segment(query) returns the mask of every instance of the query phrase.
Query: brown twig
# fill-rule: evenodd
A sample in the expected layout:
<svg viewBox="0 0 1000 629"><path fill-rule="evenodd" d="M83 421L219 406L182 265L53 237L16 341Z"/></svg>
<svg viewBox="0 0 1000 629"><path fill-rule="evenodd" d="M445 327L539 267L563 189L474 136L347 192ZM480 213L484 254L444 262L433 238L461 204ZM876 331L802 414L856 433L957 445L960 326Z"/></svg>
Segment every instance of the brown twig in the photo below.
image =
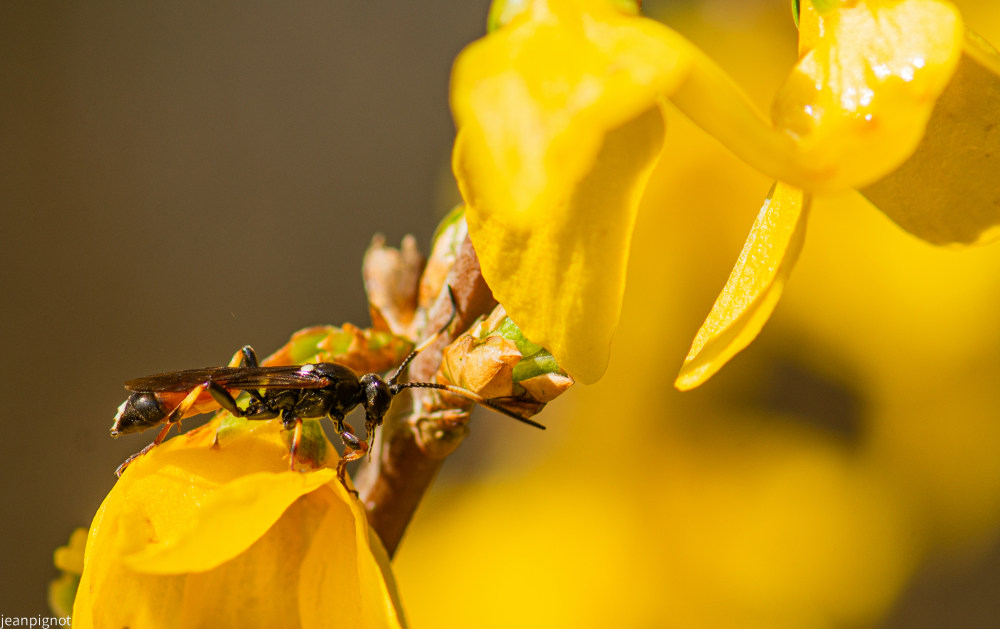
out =
<svg viewBox="0 0 1000 629"><path fill-rule="evenodd" d="M441 422L425 415L420 398L434 391L413 391L414 402L410 414L383 425L371 464L358 474L356 484L367 512L369 523L379 536L390 556L394 554L414 513L445 459L461 442L468 430L464 422ZM477 256L467 236L447 280L454 293L457 304L455 321L446 333L418 356L410 367L408 381L431 381L440 366L443 348L479 317L490 312L497 303L482 277ZM424 335L428 336L446 324L452 313L452 304L444 291L430 311Z"/></svg>

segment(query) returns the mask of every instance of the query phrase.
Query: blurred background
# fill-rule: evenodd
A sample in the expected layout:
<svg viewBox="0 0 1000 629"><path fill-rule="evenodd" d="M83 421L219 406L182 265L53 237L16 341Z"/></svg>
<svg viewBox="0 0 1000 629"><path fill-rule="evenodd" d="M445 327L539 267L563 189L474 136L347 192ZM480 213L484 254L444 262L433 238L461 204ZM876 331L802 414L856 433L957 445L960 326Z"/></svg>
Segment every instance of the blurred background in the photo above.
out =
<svg viewBox="0 0 1000 629"><path fill-rule="evenodd" d="M608 374L598 385L573 389L540 416L550 429L541 435L482 413L412 524L394 565L404 604L413 627L692 627L991 627L1000 622L1000 300L1000 245L961 252L933 248L911 237L853 193L817 201L802 257L775 315L757 341L703 388L683 395L670 386L690 342L723 285L770 184L676 114L637 226L623 318ZM0 612L9 617L44 614L52 551L89 520L112 485L114 467L153 438L151 434L112 440L107 434L126 379L155 372L224 363L244 343L270 354L297 329L316 323L368 323L360 272L361 254L375 231L393 243L412 232L425 250L437 219L456 199L448 168L452 127L447 107L448 68L461 47L482 33L488 2L470 2L112 3L11 2L0 5L0 248L3 422ZM646 2L647 11L691 38L727 69L764 109L795 57L795 33L786 0ZM969 24L996 45L1000 40L1000 8L985 0L958 3Z"/></svg>

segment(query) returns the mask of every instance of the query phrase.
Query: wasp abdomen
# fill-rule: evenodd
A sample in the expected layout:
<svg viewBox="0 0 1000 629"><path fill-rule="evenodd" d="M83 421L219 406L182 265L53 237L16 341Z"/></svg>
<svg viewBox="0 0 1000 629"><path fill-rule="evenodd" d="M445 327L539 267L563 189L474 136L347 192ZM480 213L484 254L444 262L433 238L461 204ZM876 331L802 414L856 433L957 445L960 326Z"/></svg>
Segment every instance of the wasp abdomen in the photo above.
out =
<svg viewBox="0 0 1000 629"><path fill-rule="evenodd" d="M143 431L164 421L167 414L155 392L142 391L133 393L120 405L111 429L111 434L114 438L119 435Z"/></svg>

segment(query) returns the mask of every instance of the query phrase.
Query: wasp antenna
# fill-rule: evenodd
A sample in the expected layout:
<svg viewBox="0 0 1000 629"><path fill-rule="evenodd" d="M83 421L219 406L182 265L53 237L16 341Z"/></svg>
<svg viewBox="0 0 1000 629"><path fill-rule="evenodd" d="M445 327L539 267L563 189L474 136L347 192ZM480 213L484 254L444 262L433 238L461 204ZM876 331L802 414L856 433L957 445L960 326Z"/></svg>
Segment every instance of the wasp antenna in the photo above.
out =
<svg viewBox="0 0 1000 629"><path fill-rule="evenodd" d="M414 382L406 382L408 383L393 384L392 387L394 394L403 389L408 388L422 388L443 390L469 400L526 424L544 430L545 426L533 420L524 417L505 408L494 402L466 389L452 385L434 383Z"/></svg>
<svg viewBox="0 0 1000 629"><path fill-rule="evenodd" d="M457 314L457 302L450 284L446 286L452 307L451 315L445 325L434 334L419 345L406 357L388 380L386 383L393 387L403 372L414 358L422 351L428 347L435 341L451 326Z"/></svg>

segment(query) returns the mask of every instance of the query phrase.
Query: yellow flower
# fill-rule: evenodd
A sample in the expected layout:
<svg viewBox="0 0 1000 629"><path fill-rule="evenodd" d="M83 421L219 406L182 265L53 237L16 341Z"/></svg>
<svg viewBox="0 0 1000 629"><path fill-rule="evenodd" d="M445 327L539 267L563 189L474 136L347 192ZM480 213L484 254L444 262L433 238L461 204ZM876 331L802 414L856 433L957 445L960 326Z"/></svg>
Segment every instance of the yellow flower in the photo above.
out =
<svg viewBox="0 0 1000 629"><path fill-rule="evenodd" d="M978 626L991 617L989 587L979 587L1000 532L1000 359L999 247L981 247L962 255L906 237L855 194L818 198L812 209L808 248L769 332L705 389L680 394L666 386L669 357L684 354L683 336L696 328L746 234L739 212L770 184L688 121L679 118L669 131L678 149L664 154L651 179L644 207L699 207L696 213L639 212L633 246L628 289L610 370L598 384L573 390L541 415L561 438L512 441L486 434L473 462L449 461L392 565L413 626L456 627L867 627L915 625ZM765 57L783 41L780 20L766 9L755 15L754 34L730 31L730 23L713 15L680 16L687 32L703 41L733 38L717 45L720 62L759 81L781 81L782 71L748 64L741 40L760 38ZM448 573L427 573L428 561L449 565ZM474 571L480 579L454 579Z"/></svg>
<svg viewBox="0 0 1000 629"><path fill-rule="evenodd" d="M92 522L79 589L73 612L74 627L191 627L200 626L257 627L399 627L403 622L386 554L367 524L362 507L339 482L335 469L324 465L305 473L287 470L287 451L278 422L255 422L241 431L229 431L220 447L212 447L217 422L171 439L132 463L104 501Z"/></svg>
<svg viewBox="0 0 1000 629"><path fill-rule="evenodd" d="M1000 224L1000 188L996 176L1000 165L1000 56L973 33L964 31L957 13L950 4L929 0L911 0L900 2L845 4L821 14L811 3L803 3L800 33L801 60L777 98L774 121L800 138L805 153L819 172L828 171L832 187L817 180L817 190L869 183L859 191L897 223L918 237L935 244L966 244L993 240ZM675 384L684 391L702 384L756 337L777 303L804 241L810 197L804 190L779 182L763 207L732 274L693 343Z"/></svg>
<svg viewBox="0 0 1000 629"><path fill-rule="evenodd" d="M573 378L590 384L604 373L619 315L636 209L665 134L660 109L667 100L748 163L781 182L765 204L740 263L697 340L677 384L684 389L698 385L751 340L773 309L803 239L810 193L858 188L902 225L930 242L983 242L1000 222L1000 191L994 175L1000 154L1000 98L996 98L1000 60L987 45L966 30L958 13L949 3L936 0L825 2L822 13L807 1L802 6L800 60L777 97L772 122L761 116L735 84L700 51L666 26L622 10L611 0L533 0L505 16L510 21L460 54L453 73L452 106L459 129L452 167L468 206L467 221L488 284L527 337L546 347ZM958 173L939 186L927 173L944 160ZM918 203L893 201L900 187L924 198Z"/></svg>
<svg viewBox="0 0 1000 629"><path fill-rule="evenodd" d="M49 584L48 599L49 607L57 617L67 617L71 616L73 604L77 591L83 567L85 546L87 537L87 529L78 528L72 533L67 545L56 549L54 556L54 564L61 572L60 576Z"/></svg>

